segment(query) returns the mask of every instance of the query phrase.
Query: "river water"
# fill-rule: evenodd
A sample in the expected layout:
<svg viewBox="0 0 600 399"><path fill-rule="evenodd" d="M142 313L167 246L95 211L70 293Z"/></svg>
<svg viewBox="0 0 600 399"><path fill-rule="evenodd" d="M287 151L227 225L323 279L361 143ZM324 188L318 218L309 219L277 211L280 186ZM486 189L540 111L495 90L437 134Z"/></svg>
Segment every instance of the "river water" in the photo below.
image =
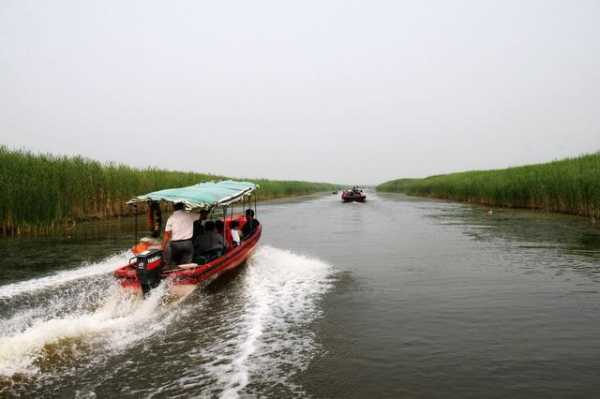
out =
<svg viewBox="0 0 600 399"><path fill-rule="evenodd" d="M501 398L596 397L600 389L600 228L581 218L495 208L492 214L482 207L411 198L400 195L370 193L367 204L343 204L333 195L263 205L257 214L264 227L261 245L247 265L180 301L164 301L164 287L157 288L145 302L121 296L109 272L128 259L127 247L131 244L131 220L87 224L57 238L0 239L0 396L90 398L234 397L395 398Z"/></svg>

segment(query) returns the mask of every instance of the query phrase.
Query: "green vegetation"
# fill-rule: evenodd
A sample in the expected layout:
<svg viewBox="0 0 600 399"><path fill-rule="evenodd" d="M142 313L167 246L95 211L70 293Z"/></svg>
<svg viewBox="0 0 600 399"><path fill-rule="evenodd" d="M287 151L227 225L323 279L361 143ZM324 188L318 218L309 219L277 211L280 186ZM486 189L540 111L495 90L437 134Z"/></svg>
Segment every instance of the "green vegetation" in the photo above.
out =
<svg viewBox="0 0 600 399"><path fill-rule="evenodd" d="M34 154L24 151L14 151L0 145L0 235L27 233L44 233L68 225L77 220L128 215L131 211L125 202L136 195L171 187L179 187L206 181L223 179L224 177L207 174L162 170L153 168L139 169L119 164L105 164L80 157L72 157ZM259 198L266 199L328 191L338 186L332 184L291 181L275 181L260 179L250 179L260 185Z"/></svg>
<svg viewBox="0 0 600 399"><path fill-rule="evenodd" d="M575 158L534 165L530 165L499 170L473 171L428 177L423 179L400 179L387 182L378 186L376 190L386 192L402 192L406 194L477 203L493 206L529 208L580 215L595 218L600 218L600 152L593 154L585 155Z"/></svg>
<svg viewBox="0 0 600 399"><path fill-rule="evenodd" d="M286 181L249 178L251 179L241 179L244 180L251 181L259 185L258 197L260 200L264 200L312 194L319 192L325 192L337 189L339 186L335 184L298 181Z"/></svg>

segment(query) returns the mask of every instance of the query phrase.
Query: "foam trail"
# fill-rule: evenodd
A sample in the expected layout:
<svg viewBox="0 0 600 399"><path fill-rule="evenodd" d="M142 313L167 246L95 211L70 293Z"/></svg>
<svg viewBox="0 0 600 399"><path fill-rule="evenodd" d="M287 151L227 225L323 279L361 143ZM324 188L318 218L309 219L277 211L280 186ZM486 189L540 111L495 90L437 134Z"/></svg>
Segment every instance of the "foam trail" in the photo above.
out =
<svg viewBox="0 0 600 399"><path fill-rule="evenodd" d="M100 262L93 264L84 266L76 269L59 272L48 276L0 286L0 298L9 298L28 293L58 286L72 281L94 276L109 273L117 268L117 266L125 264L129 258L130 252L126 251L107 258Z"/></svg>
<svg viewBox="0 0 600 399"><path fill-rule="evenodd" d="M247 334L244 340L239 344L239 351L232 363L232 373L225 389L221 396L223 398L235 398L239 397L239 392L246 387L249 381L249 374L248 361L252 354L256 352L259 340L262 336L264 327L263 322L266 318L269 310L268 301L260 301L252 305L248 312L247 319L244 324L247 328Z"/></svg>
<svg viewBox="0 0 600 399"><path fill-rule="evenodd" d="M35 361L40 358L42 349L47 345L57 343L64 339L85 337L91 341L102 341L113 349L121 348L152 334L158 329L162 329L172 316L173 312L165 318L154 323L145 323L148 319L161 317L166 312L159 310L166 289L163 284L151 292L150 296L144 300L138 300L129 296L122 296L116 288L111 293L107 293L108 298L102 306L91 312L74 313L65 317L46 320L41 319L25 330L9 336L0 336L0 375L10 376L16 373L33 374L39 371L35 365ZM134 328L141 323L145 328Z"/></svg>
<svg viewBox="0 0 600 399"><path fill-rule="evenodd" d="M231 339L219 342L204 352L203 356L213 359L210 363L204 366L209 375L216 380L217 394L224 398L237 398L241 395L253 394L245 391L252 380L256 379L269 385L281 384L293 391L298 389L288 382L291 373L281 371L292 364L294 370L300 370L307 365L310 358L316 349L313 337L306 327L320 315L319 300L332 284L332 267L317 259L302 256L268 246L262 246L251 259L244 281L245 305L240 318L233 321Z"/></svg>

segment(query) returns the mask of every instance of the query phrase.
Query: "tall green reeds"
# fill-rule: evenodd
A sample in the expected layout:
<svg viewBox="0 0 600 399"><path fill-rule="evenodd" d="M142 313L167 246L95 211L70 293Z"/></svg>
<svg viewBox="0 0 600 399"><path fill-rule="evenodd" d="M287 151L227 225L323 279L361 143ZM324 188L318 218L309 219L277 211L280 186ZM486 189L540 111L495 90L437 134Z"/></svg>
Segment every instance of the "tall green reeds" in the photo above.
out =
<svg viewBox="0 0 600 399"><path fill-rule="evenodd" d="M428 177L423 179L400 179L387 182L378 186L377 190L387 192L403 192L407 194L478 203L493 206L529 208L600 218L600 152L573 158L546 163L498 170L480 171L473 171Z"/></svg>
<svg viewBox="0 0 600 399"><path fill-rule="evenodd" d="M139 169L120 164L105 164L84 158L34 154L29 152L11 150L4 146L0 146L0 235L16 234L29 232L42 233L82 219L127 215L130 211L125 203L135 195L171 187L179 187L211 180L218 180L223 177L208 174L162 170L153 168ZM332 184L288 181L255 180L261 187L260 197L264 199L326 191L336 186Z"/></svg>

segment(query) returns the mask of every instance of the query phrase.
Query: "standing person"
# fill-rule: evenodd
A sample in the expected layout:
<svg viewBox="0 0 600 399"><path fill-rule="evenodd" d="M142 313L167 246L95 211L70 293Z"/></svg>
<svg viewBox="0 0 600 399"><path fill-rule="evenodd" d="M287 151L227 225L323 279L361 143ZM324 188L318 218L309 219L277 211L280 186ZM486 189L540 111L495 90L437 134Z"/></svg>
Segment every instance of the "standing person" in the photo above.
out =
<svg viewBox="0 0 600 399"><path fill-rule="evenodd" d="M162 247L165 252L165 261L166 265L177 265L191 263L193 259L193 246L192 239L194 228L194 222L198 220L201 215L193 214L184 211L185 207L183 203L177 203L173 205L174 212L168 219L166 225L162 243Z"/></svg>
<svg viewBox="0 0 600 399"><path fill-rule="evenodd" d="M260 224L257 219L254 218L254 211L251 209L247 209L245 213L246 218L246 222L242 228L242 240L244 240L250 237L255 231Z"/></svg>

